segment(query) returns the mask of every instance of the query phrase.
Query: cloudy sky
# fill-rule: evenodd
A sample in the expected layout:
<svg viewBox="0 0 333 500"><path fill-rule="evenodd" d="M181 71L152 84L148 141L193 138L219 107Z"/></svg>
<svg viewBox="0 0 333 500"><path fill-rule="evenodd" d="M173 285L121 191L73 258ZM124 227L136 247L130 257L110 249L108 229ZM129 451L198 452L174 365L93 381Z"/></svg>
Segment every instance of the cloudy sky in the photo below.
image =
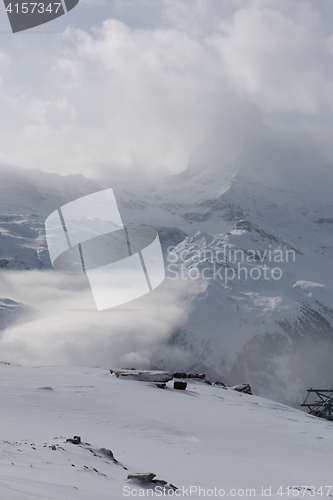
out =
<svg viewBox="0 0 333 500"><path fill-rule="evenodd" d="M80 173L94 177L105 175L125 176L132 172L157 175L179 172L185 168L192 150L217 128L221 136L226 133L230 122L250 105L272 129L283 129L290 136L312 138L332 161L333 157L332 136L333 130L332 104L333 78L333 3L329 0L296 1L284 0L81 0L79 5L68 14L53 22L25 33L11 34L5 8L0 8L0 163L63 173Z"/></svg>

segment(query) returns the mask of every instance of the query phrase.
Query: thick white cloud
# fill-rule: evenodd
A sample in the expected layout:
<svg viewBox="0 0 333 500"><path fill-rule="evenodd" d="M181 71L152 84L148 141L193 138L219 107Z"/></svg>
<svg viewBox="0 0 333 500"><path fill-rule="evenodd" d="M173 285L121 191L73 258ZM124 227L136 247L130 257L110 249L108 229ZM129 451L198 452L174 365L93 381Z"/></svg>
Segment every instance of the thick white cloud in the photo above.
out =
<svg viewBox="0 0 333 500"><path fill-rule="evenodd" d="M4 96L0 104L9 118L11 127L3 126L0 142L1 150L0 159L28 167L36 167L49 170L85 172L91 175L99 168L115 167L128 169L135 168L149 172L157 168L162 173L180 170L186 165L189 151L203 138L214 110L219 88L216 75L219 71L210 55L199 42L179 31L167 30L146 31L134 30L115 20L109 20L92 35L76 30L69 30L60 37L59 59L45 71L51 72L53 80L46 97L20 95L18 99L8 102Z"/></svg>
<svg viewBox="0 0 333 500"><path fill-rule="evenodd" d="M153 293L118 308L98 313L89 290L83 287L76 277L46 271L3 272L0 287L0 295L8 295L15 301L22 302L34 308L27 318L0 333L0 342L1 360L25 365L68 364L80 364L112 366L117 367L132 365L143 368L163 361L171 366L175 361L174 356L187 356L175 348L165 345L172 333L186 321L189 310L188 293L188 285L181 281L176 283L168 280ZM159 353L163 345L163 354Z"/></svg>
<svg viewBox="0 0 333 500"><path fill-rule="evenodd" d="M293 19L274 9L270 8L247 7L236 12L231 23L223 24L225 34L216 37L216 45L219 46L226 65L226 70L232 81L264 110L289 111L297 111L307 113L317 112L322 104L328 101L331 84L326 68L332 56L329 49L329 41L317 27L317 13L309 11L307 16L300 14L298 19Z"/></svg>
<svg viewBox="0 0 333 500"><path fill-rule="evenodd" d="M185 168L191 151L219 124L221 137L226 136L229 120L233 122L246 100L255 105L268 124L310 134L333 157L330 138L333 128L331 96L333 39L317 3L300 0L297 5L285 0L237 0L227 3L213 0L113 1L113 15L127 15L134 8L147 12L147 27L134 27L115 19L110 19L90 31L69 28L55 37L18 37L15 47L10 47L0 60L0 161L28 168L36 168L63 173L78 172L94 177L107 172L114 176L174 173ZM88 6L97 8L97 2L87 2ZM236 107L226 105L231 100Z"/></svg>

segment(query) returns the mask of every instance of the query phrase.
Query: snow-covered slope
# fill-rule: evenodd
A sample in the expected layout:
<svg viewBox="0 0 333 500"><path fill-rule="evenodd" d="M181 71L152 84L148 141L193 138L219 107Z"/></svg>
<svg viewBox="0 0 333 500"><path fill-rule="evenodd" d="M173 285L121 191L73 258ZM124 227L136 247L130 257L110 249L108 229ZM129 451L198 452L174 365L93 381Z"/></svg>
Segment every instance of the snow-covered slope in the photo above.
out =
<svg viewBox="0 0 333 500"><path fill-rule="evenodd" d="M223 151L218 152L217 159L203 160L210 154L198 151L188 169L143 194L124 190L121 199L128 221L143 221L159 227L168 219L170 228L164 241L165 245L177 245L169 259L169 277L187 280L193 310L185 326L173 335L172 342L191 355L187 369L197 369L223 376L231 382L249 381L261 395L269 395L285 402L297 404L307 386L321 385L331 387L333 379L333 371L330 360L333 347L333 272L332 268L333 246L333 170L321 157L295 148L284 138L277 139L266 130L244 142L241 154L230 162L223 164ZM188 235L183 241L176 241L179 229ZM214 146L208 143L201 148L212 151ZM157 366L164 367L163 358Z"/></svg>
<svg viewBox="0 0 333 500"><path fill-rule="evenodd" d="M23 319L23 317L28 318L32 312L31 308L22 304L9 299L4 299L0 298L0 332L2 331L10 325L18 321Z"/></svg>
<svg viewBox="0 0 333 500"><path fill-rule="evenodd" d="M41 269L50 268L51 265L46 247L44 223L47 216L53 211L68 202L101 189L97 183L80 175L61 176L57 174L50 174L35 170L28 171L14 167L5 167L1 166L0 174L0 269Z"/></svg>
<svg viewBox="0 0 333 500"><path fill-rule="evenodd" d="M153 472L160 479L179 488L182 497L202 498L205 490L207 496L213 496L210 490L216 489L217 494L239 498L243 496L262 497L262 487L271 498L306 496L327 498L332 494L331 479L332 434L333 428L330 423L268 400L209 385L203 382L189 380L187 391L174 390L170 381L166 389L159 389L154 384L119 378L102 368L68 367L29 368L0 364L1 427L0 432L0 498L13 500L42 499L120 499L126 496L152 496L152 488L158 494L157 484L150 483L145 485L127 479L128 474ZM309 486L310 491L289 491L289 486ZM75 435L81 437L81 445L65 441Z"/></svg>
<svg viewBox="0 0 333 500"><path fill-rule="evenodd" d="M0 205L2 213L21 214L29 214L33 213L47 215L60 206L65 203L90 193L101 189L97 183L81 175L73 175L63 176L53 173L46 173L40 170L26 170L11 166L1 166L0 169L1 182L0 187Z"/></svg>

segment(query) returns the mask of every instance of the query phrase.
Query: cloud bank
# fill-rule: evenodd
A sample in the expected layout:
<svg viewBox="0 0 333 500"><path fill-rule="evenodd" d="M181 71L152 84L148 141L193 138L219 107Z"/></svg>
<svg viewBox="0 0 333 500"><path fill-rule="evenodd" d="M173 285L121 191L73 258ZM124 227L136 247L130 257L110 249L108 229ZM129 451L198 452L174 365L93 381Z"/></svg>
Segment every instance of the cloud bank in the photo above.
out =
<svg viewBox="0 0 333 500"><path fill-rule="evenodd" d="M188 291L184 284L166 281L155 292L130 303L125 306L97 313L90 290L75 277L49 271L3 272L0 287L0 296L9 295L13 300L27 304L34 308L34 312L30 311L18 321L0 333L0 361L4 361L28 366L45 365L65 365L69 364L147 368L161 361L161 346L163 345L163 361L170 366L186 358L186 354L166 344L174 330L186 321L189 312Z"/></svg>
<svg viewBox="0 0 333 500"><path fill-rule="evenodd" d="M210 134L217 123L223 124L218 132L224 137L235 112L226 105L230 99L237 103L235 109L253 105L270 127L278 127L297 137L301 134L312 139L331 161L333 154L330 137L333 131L332 108L332 76L333 36L327 22L327 15L333 8L326 2L300 1L295 5L285 0L237 0L228 3L212 0L142 0L138 2L112 1L112 17L87 29L69 28L51 37L28 37L14 39L0 55L0 162L62 173L81 173L94 177L106 176L116 178L137 175L164 175L181 171L186 167L191 150ZM84 5L103 10L103 3L90 1ZM141 12L136 24L130 17L130 12Z"/></svg>

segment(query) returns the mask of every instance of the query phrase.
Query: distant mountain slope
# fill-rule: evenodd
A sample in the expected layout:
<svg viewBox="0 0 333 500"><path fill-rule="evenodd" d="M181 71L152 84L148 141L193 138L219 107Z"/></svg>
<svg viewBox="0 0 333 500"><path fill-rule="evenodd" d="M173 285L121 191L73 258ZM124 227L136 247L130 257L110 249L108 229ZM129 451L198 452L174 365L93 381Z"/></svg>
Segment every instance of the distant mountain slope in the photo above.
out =
<svg viewBox="0 0 333 500"><path fill-rule="evenodd" d="M48 173L38 170L26 170L15 167L0 166L0 208L2 213L29 214L33 213L47 215L63 204L90 193L100 190L101 188L97 183L81 175L73 175L63 176L53 173Z"/></svg>
<svg viewBox="0 0 333 500"><path fill-rule="evenodd" d="M51 174L36 170L25 170L14 167L0 167L0 269L42 269L51 267L46 247L44 223L47 216L53 211L68 202L101 189L97 183L80 175L63 176L56 174Z"/></svg>
<svg viewBox="0 0 333 500"><path fill-rule="evenodd" d="M244 143L240 156L227 164L214 160L203 162L204 154L192 157L192 163L187 170L143 194L123 190L121 203L129 220L149 222L157 226L169 219L171 226L183 230L188 236L176 245L171 261L169 276L187 280L191 297L192 311L185 326L173 335L172 344L191 354L188 367L199 369L234 382L250 381L259 393L297 404L307 386L320 385L330 387L333 383L333 370L330 360L333 349L333 201L331 193L333 186L333 170L322 158L292 147L287 140L277 142L266 130L260 136ZM167 367L162 355L156 366ZM209 151L214 145L205 144ZM221 150L218 157L224 158Z"/></svg>
<svg viewBox="0 0 333 500"><path fill-rule="evenodd" d="M33 309L23 304L13 301L14 300L0 298L0 332L6 328L10 325L21 319L24 315L27 316L30 314Z"/></svg>
<svg viewBox="0 0 333 500"><path fill-rule="evenodd" d="M149 184L120 183L113 185L123 222L150 225L158 229L164 249L169 278L176 278L187 283L191 311L185 325L180 325L160 355L150 362L156 367L180 369L199 369L232 383L250 382L257 393L295 404L302 398L306 387L318 384L330 387L333 383L333 369L330 360L333 349L333 200L331 193L333 186L333 171L320 156L294 146L265 129L245 139L236 156L223 156L224 144L216 146L216 137L207 141L193 154L189 167L181 174ZM37 172L7 171L3 174L7 189L1 204L3 215L0 220L0 264L3 268L26 269L50 267L45 244L43 224L46 216L63 203L101 189L96 183L81 176L64 177ZM186 354L187 366L178 366L176 360L166 354L174 347ZM167 250L169 246L174 247L172 256Z"/></svg>

